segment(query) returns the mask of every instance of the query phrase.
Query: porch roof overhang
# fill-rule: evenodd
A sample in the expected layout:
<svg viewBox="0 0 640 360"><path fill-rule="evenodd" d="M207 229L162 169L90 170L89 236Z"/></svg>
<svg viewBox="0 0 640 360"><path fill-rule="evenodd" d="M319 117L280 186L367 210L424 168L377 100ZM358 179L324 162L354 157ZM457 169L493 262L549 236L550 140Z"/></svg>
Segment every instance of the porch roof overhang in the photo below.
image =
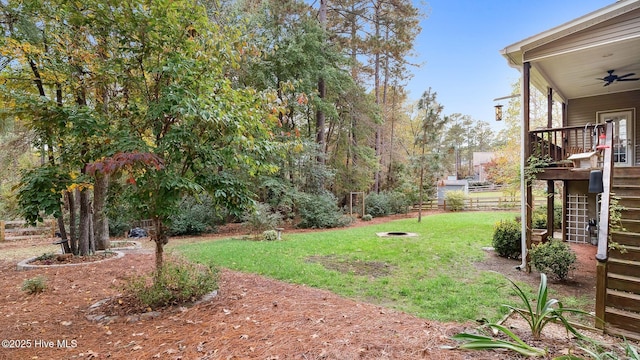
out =
<svg viewBox="0 0 640 360"><path fill-rule="evenodd" d="M541 33L515 43L504 48L501 53L507 60L510 66L520 69L525 62L531 63L531 85L546 93L548 88L552 88L556 100L564 102L570 99L630 91L640 89L640 81L616 81L607 86L603 80L609 70L614 70L615 75L636 74L628 78L640 78L640 0L621 0L601 9Z"/></svg>

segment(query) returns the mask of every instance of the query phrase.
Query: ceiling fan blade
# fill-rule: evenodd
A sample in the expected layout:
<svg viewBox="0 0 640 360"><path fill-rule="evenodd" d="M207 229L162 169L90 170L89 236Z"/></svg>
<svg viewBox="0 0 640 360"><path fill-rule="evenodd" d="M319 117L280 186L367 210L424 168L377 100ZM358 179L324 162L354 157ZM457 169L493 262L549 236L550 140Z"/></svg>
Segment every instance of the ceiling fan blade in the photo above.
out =
<svg viewBox="0 0 640 360"><path fill-rule="evenodd" d="M640 78L618 78L618 81L635 81L640 80Z"/></svg>
<svg viewBox="0 0 640 360"><path fill-rule="evenodd" d="M635 75L635 73L627 73L629 74L622 75L617 77L618 80L620 80L628 77L631 76Z"/></svg>

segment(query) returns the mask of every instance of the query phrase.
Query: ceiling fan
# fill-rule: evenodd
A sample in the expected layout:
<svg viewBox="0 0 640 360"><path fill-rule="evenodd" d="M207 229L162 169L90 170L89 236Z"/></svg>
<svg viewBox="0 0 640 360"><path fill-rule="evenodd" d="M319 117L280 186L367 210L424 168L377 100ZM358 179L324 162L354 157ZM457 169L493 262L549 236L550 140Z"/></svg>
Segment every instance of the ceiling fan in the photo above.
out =
<svg viewBox="0 0 640 360"><path fill-rule="evenodd" d="M616 70L608 70L608 75L602 78L596 78L599 80L605 81L604 87L609 85L615 81L635 81L640 80L640 78L628 78L633 75L634 77L635 73L630 73L623 75L619 76L612 73Z"/></svg>

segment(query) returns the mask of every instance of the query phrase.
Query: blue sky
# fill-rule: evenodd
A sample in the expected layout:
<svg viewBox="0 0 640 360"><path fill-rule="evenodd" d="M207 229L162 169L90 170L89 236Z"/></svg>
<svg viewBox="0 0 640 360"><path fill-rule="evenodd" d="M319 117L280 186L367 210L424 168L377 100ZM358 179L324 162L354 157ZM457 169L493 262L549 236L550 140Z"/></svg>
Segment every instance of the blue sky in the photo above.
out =
<svg viewBox="0 0 640 360"><path fill-rule="evenodd" d="M489 122L496 131L503 125L494 121L493 99L511 94L511 86L519 77L519 72L509 67L506 60L498 52L509 45L613 3L616 0L540 0L534 1L514 0L429 0L427 4L414 3L425 12L429 11L429 16L421 22L422 30L416 41L416 52L418 56L414 61L422 64L421 68L413 69L414 77L408 82L409 98L416 100L430 87L437 93L437 99L444 107L444 114L460 113L475 119Z"/></svg>

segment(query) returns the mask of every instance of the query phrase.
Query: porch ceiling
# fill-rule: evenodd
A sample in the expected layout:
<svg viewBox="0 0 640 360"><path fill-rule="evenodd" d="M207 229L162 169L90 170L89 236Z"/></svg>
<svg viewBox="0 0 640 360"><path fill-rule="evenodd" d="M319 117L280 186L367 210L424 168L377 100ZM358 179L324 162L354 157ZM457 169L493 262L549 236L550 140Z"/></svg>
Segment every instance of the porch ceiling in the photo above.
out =
<svg viewBox="0 0 640 360"><path fill-rule="evenodd" d="M517 67L528 61L531 65L531 80L533 85L545 93L548 87L553 88L556 96L563 100L635 90L640 89L640 81L616 81L607 86L601 79L608 75L607 71L614 70L614 74L620 76L631 73L636 73L631 78L640 78L640 0L622 0L597 11L509 46L500 52L508 60L510 65Z"/></svg>
<svg viewBox="0 0 640 360"><path fill-rule="evenodd" d="M544 92L547 87L551 87L565 99L579 98L640 89L640 81L616 81L605 87L605 82L601 79L608 75L607 71L615 70L614 74L621 76L630 73L636 73L631 78L640 78L640 38L627 40L564 54L559 54L541 59L532 61L532 75L534 84Z"/></svg>

